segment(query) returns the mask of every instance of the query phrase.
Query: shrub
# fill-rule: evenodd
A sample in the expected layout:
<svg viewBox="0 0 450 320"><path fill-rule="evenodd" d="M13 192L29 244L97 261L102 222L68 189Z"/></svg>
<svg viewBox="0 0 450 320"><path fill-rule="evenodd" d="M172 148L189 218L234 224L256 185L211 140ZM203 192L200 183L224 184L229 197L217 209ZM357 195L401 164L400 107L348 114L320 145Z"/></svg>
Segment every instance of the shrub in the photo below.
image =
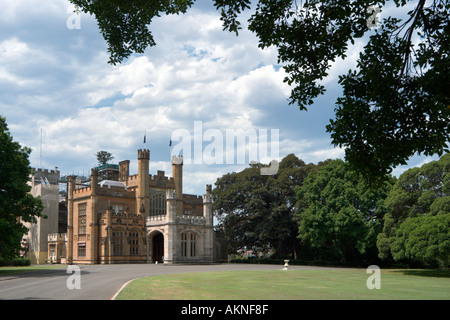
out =
<svg viewBox="0 0 450 320"><path fill-rule="evenodd" d="M27 266L31 265L31 260L28 258L17 257L15 258L8 259L2 258L0 258L0 266Z"/></svg>

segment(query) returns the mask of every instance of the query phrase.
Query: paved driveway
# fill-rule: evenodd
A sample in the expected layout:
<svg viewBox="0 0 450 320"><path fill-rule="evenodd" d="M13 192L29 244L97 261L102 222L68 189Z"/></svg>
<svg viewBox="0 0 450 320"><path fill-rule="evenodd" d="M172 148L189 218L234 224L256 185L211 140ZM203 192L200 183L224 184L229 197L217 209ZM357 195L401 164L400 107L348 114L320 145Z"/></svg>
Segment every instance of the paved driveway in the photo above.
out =
<svg viewBox="0 0 450 320"><path fill-rule="evenodd" d="M60 269L37 271L15 275L0 276L0 299L28 299L35 300L39 299L62 300L107 300L112 298L115 294L124 284L133 279L144 277L167 274L190 272L215 271L250 270L281 270L284 266L274 265L257 265L235 264L205 265L184 265L122 264L120 265L95 265L79 266L81 273L79 280L80 289L75 288L69 289L67 284L75 286L77 282L73 281L75 273L68 271L67 266ZM315 267L290 266L291 269L311 269Z"/></svg>

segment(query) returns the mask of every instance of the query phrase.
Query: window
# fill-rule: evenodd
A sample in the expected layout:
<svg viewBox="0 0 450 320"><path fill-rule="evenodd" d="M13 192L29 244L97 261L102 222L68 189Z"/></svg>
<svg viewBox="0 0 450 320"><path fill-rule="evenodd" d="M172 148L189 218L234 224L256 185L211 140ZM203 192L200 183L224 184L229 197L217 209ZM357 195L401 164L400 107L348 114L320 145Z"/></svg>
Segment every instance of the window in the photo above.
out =
<svg viewBox="0 0 450 320"><path fill-rule="evenodd" d="M159 189L150 189L150 214L151 216L164 215L166 214L166 195L165 190Z"/></svg>
<svg viewBox="0 0 450 320"><path fill-rule="evenodd" d="M136 231L134 231L129 233L130 252L130 255L138 255L139 253L139 233Z"/></svg>
<svg viewBox="0 0 450 320"><path fill-rule="evenodd" d="M78 234L85 235L86 233L86 203L83 203L78 205Z"/></svg>
<svg viewBox="0 0 450 320"><path fill-rule="evenodd" d="M111 206L112 213L118 215L116 214L123 213L124 209L124 206L116 204Z"/></svg>
<svg viewBox="0 0 450 320"><path fill-rule="evenodd" d="M78 257L85 257L86 255L86 243L78 243Z"/></svg>
<svg viewBox="0 0 450 320"><path fill-rule="evenodd" d="M123 237L124 233L121 231L113 231L112 234L112 240L113 254L114 256L118 256L123 255Z"/></svg>
<svg viewBox="0 0 450 320"><path fill-rule="evenodd" d="M196 234L192 232L181 233L181 256L186 257L193 257L197 255L196 246Z"/></svg>

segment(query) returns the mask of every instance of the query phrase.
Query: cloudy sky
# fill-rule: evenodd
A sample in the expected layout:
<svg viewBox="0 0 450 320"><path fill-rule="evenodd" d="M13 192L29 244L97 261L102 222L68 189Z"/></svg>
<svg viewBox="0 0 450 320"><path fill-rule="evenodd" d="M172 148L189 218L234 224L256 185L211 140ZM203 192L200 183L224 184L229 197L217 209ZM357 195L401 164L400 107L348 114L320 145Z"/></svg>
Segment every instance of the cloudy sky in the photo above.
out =
<svg viewBox="0 0 450 320"><path fill-rule="evenodd" d="M184 141L198 142L190 151L184 150L184 193L204 194L205 184L214 184L217 178L228 172L241 171L252 160L268 163L274 156L271 152L271 133L278 132L278 160L292 152L307 163L333 158L344 158L344 151L333 147L325 127L333 117L334 103L341 92L337 81L338 75L355 66L358 52L365 43L357 41L348 54L348 59L334 63L326 82L327 93L316 100L306 113L287 103L291 88L282 81L285 75L281 66L277 64L277 51L273 48L260 50L255 35L243 29L238 37L222 30L219 13L206 1L199 0L185 15L163 17L153 20L152 31L158 46L148 49L143 55L134 55L118 66L109 65L105 42L93 17L85 14L73 17L73 8L67 0L0 0L2 15L0 22L0 115L5 116L14 140L32 149L30 160L33 167L58 168L62 174L88 174L91 168L97 165L96 151L105 150L113 153L115 163L126 159L131 160L131 175L137 172L137 149L145 147L151 150L150 173L155 175L157 170L164 170L168 176L172 175L170 161L171 152L177 154ZM220 164L211 163L211 146L222 138L223 145L228 144L226 133L240 129L253 133L263 141L267 130L267 156L257 155L257 159L246 158L243 164L236 159ZM423 157L414 157L407 166L395 169L394 173L400 173L409 168L431 160ZM168 147L171 137L174 145ZM223 153L227 157L227 150L224 146ZM258 147L249 145L252 150Z"/></svg>

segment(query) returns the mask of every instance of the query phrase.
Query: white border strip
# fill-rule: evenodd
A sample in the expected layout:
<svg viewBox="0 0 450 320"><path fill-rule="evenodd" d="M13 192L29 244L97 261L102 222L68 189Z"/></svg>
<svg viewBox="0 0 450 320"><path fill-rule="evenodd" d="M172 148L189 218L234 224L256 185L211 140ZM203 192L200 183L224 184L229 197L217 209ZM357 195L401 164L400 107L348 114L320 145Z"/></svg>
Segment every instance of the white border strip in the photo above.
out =
<svg viewBox="0 0 450 320"><path fill-rule="evenodd" d="M127 282L112 296L110 300L115 300L118 295L130 282L135 280L140 278L134 278L136 279L132 279Z"/></svg>

